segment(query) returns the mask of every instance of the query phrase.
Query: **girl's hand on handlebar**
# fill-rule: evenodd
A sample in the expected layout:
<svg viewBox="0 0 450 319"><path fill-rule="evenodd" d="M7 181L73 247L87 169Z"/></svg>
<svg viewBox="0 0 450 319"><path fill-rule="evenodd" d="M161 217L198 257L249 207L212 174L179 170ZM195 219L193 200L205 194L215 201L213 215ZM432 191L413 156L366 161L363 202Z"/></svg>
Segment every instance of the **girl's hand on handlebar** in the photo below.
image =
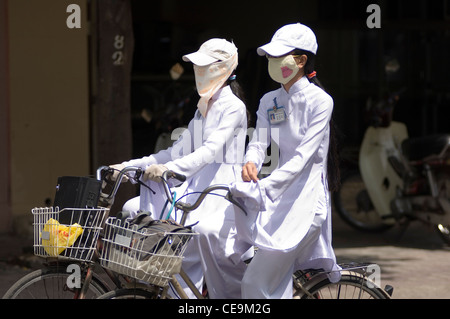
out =
<svg viewBox="0 0 450 319"><path fill-rule="evenodd" d="M158 183L162 181L161 177L164 172L168 170L167 167L161 164L153 164L146 168L146 169L143 175L143 181L146 181L151 180Z"/></svg>
<svg viewBox="0 0 450 319"><path fill-rule="evenodd" d="M121 170L123 170L125 167L125 165L121 164L114 164L116 165L112 165L108 166L112 169L113 169L113 174L109 177L112 181L116 181ZM126 182L128 181L128 177L125 175L124 174L121 182Z"/></svg>
<svg viewBox="0 0 450 319"><path fill-rule="evenodd" d="M258 171L255 164L254 163L249 161L243 166L242 171L242 177L243 181L248 182L252 181L256 182L259 181L259 178L257 177L258 173Z"/></svg>

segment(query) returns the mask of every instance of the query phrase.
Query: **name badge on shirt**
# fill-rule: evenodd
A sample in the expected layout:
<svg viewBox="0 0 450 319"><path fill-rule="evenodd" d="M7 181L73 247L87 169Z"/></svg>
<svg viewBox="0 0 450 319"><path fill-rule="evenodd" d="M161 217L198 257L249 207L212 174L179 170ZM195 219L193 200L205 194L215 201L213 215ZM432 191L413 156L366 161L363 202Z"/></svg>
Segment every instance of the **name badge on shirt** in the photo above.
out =
<svg viewBox="0 0 450 319"><path fill-rule="evenodd" d="M274 99L274 105L273 109L269 109L268 112L268 117L271 125L272 124L278 124L285 121L286 119L286 114L284 106L278 107L277 102L275 97Z"/></svg>

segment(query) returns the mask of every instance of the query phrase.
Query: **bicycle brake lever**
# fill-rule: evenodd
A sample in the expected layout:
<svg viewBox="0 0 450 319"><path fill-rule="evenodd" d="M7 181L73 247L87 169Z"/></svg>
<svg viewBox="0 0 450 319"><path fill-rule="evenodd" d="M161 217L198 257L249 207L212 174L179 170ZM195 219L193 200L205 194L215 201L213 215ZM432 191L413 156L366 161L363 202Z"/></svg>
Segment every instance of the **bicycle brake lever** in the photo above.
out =
<svg viewBox="0 0 450 319"><path fill-rule="evenodd" d="M138 168L135 172L135 176L134 178L136 181L139 180L143 172L144 171L140 168Z"/></svg>

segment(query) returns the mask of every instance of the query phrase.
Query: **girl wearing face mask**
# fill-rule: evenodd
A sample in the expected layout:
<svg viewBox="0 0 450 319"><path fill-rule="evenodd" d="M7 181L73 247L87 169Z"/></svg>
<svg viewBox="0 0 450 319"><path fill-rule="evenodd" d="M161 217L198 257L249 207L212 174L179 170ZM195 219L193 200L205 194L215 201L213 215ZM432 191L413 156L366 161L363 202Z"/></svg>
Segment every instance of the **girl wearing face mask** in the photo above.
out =
<svg viewBox="0 0 450 319"><path fill-rule="evenodd" d="M212 39L205 42L196 52L183 56L184 61L193 63L196 85L200 98L197 111L187 128L173 146L150 156L125 162L112 167L120 169L127 166L142 167L145 171L143 179L157 194L151 193L148 189L141 187L140 202L140 210L151 211L156 220L165 205L165 197L162 185L158 183L163 172L169 169L186 176L188 180L176 189L177 199L185 194L200 191L213 184L228 184L241 180L241 175L247 126L247 109L241 97L234 73L238 63L238 54L235 45L223 39ZM182 267L200 290L204 279L207 282L209 298L241 298L241 279L246 266L244 261L253 255L250 246L237 240L234 218L234 213L231 203L224 199L216 196L207 196L199 208L189 214L185 225L194 225L194 230L201 234L190 241L186 251ZM183 197L183 202L194 203L198 194Z"/></svg>
<svg viewBox="0 0 450 319"><path fill-rule="evenodd" d="M236 210L236 221L239 236L250 243L256 245L258 249L244 276L242 284L242 294L244 298L292 298L292 275L295 269L321 268L328 270L338 269L331 243L331 208L330 191L335 189L338 175L334 165L334 148L330 148L330 124L333 107L333 99L316 82L313 60L317 50L317 43L314 33L307 27L298 23L284 26L276 32L270 43L258 48L258 54L267 56L269 74L273 80L281 84L280 88L264 95L260 101L255 132L247 148L242 175L244 181L233 186L232 193L247 209L247 216ZM272 139L278 144L280 152L278 166L268 177L259 180L257 175L263 163L266 149ZM332 279L339 279L337 271Z"/></svg>

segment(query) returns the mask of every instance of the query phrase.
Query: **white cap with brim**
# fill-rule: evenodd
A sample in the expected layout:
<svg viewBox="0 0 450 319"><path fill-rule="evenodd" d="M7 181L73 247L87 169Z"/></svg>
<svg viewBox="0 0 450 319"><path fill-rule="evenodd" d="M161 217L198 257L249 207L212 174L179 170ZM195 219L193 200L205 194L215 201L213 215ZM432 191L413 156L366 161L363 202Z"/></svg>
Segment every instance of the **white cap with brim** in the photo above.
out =
<svg viewBox="0 0 450 319"><path fill-rule="evenodd" d="M219 60L201 52L196 52L182 56L184 62L191 62L196 65L201 66L205 66L213 63L218 61Z"/></svg>
<svg viewBox="0 0 450 319"><path fill-rule="evenodd" d="M283 27L276 31L270 42L258 48L257 49L257 53L261 56L268 55L276 57L285 55L290 52L296 49L306 50L315 54L317 53L318 46L314 32L308 27L297 22L296 24L290 24Z"/></svg>
<svg viewBox="0 0 450 319"><path fill-rule="evenodd" d="M215 62L227 60L237 53L237 49L234 44L224 39L213 38L203 43L197 52L192 53L182 56L183 61L187 62L191 62L196 65L201 66L205 66L211 64Z"/></svg>

